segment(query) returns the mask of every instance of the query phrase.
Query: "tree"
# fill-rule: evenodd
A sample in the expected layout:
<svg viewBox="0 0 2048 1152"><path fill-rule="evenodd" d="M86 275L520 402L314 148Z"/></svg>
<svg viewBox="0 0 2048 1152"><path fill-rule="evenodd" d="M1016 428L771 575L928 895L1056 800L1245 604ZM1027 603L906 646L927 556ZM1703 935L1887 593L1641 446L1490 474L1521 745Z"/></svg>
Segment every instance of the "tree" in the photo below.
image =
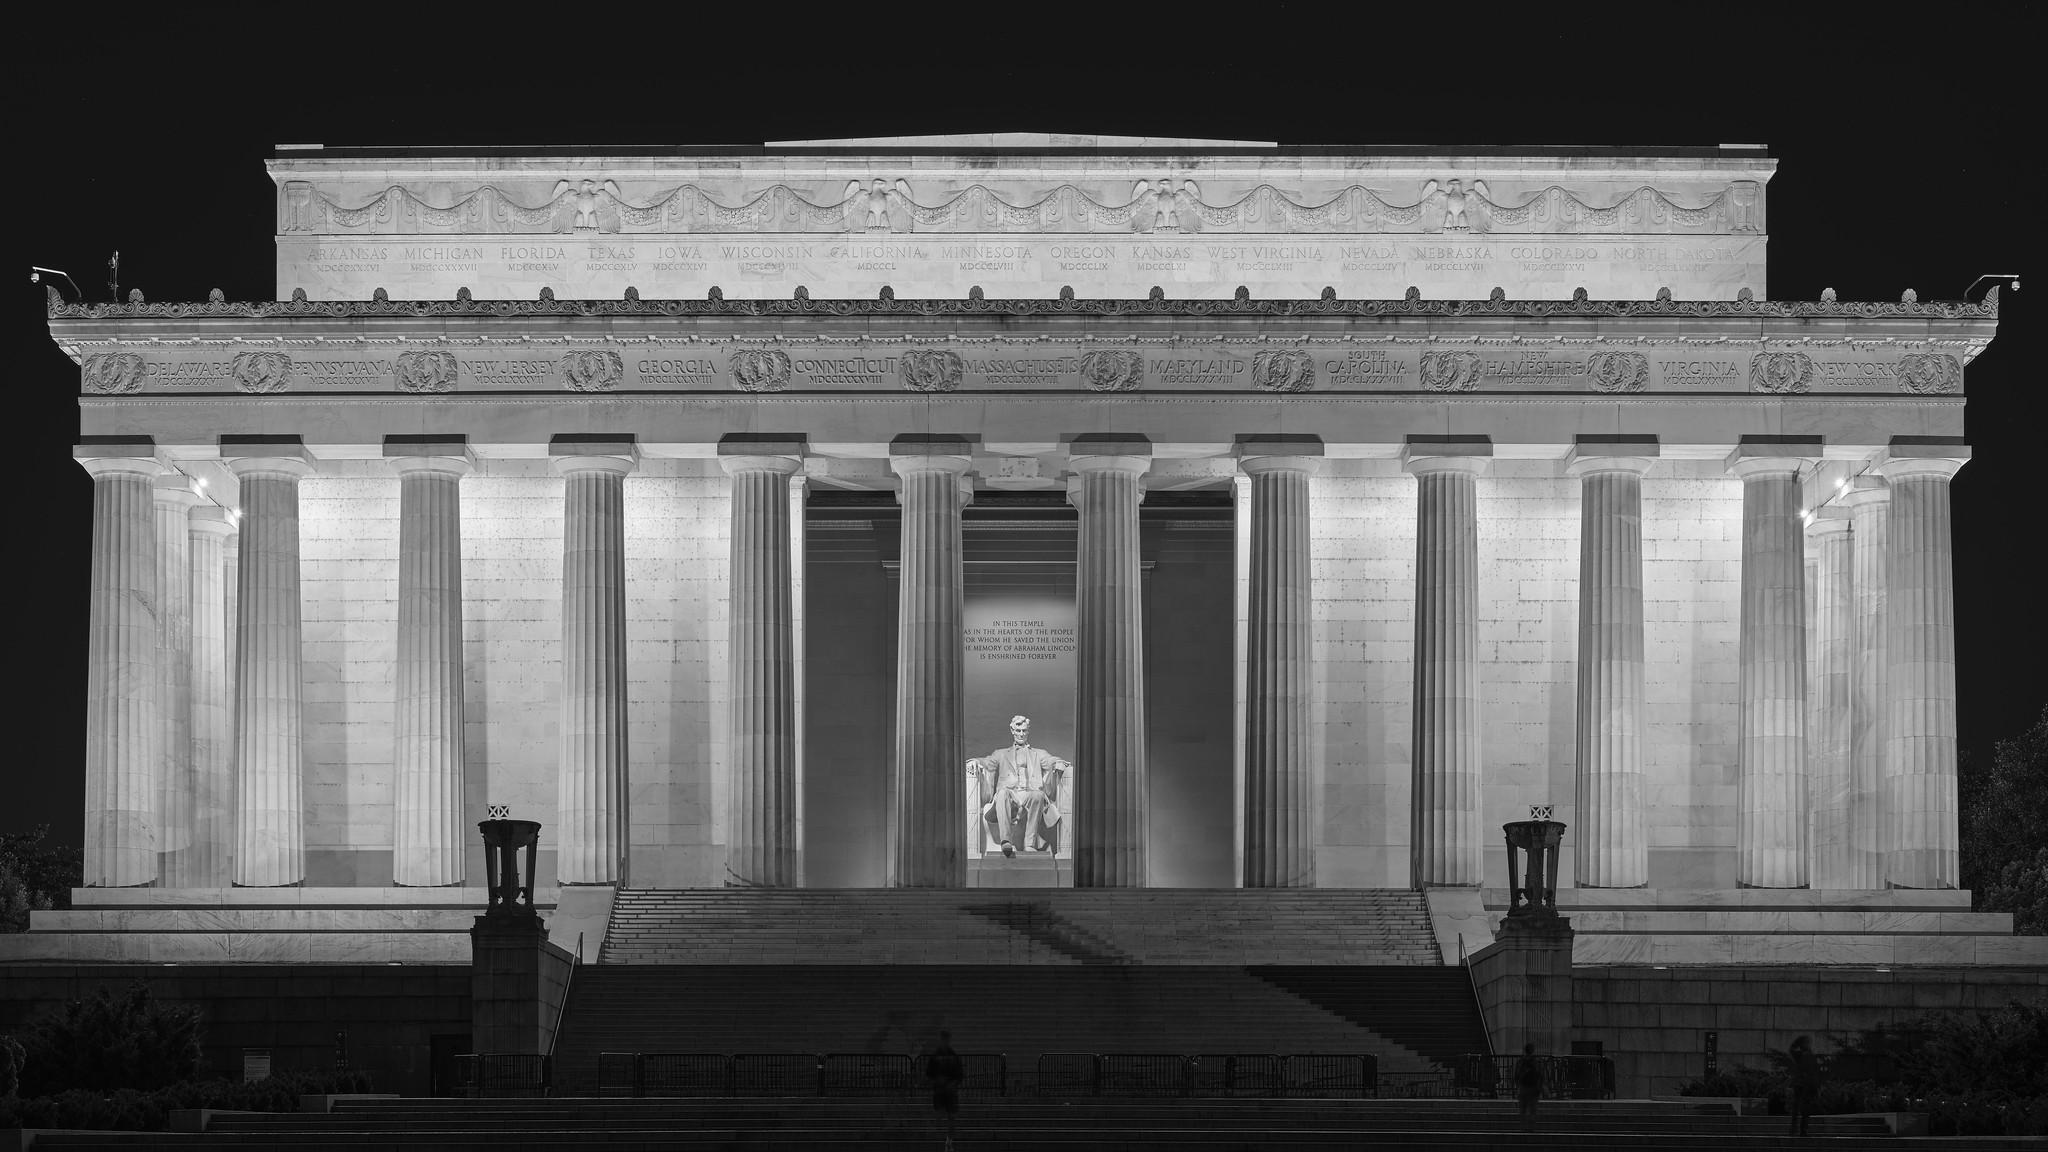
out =
<svg viewBox="0 0 2048 1152"><path fill-rule="evenodd" d="M87 998L73 1001L35 1020L19 1038L25 1055L20 1065L20 1093L24 1098L78 1089L103 1092L121 1089L153 1090L194 1076L202 1060L200 1011L195 1007L164 1004L155 1000L148 986L139 979L118 995L104 988Z"/></svg>
<svg viewBox="0 0 2048 1152"><path fill-rule="evenodd" d="M2000 741L1988 766L1965 761L1959 774L1961 840L1959 870L1962 885L1976 893L1976 910L2013 913L2018 934L2048 934L2048 821L2042 814L2048 812L2048 706L2044 706L2040 717L2030 729L2011 739Z"/></svg>
<svg viewBox="0 0 2048 1152"><path fill-rule="evenodd" d="M77 848L46 843L49 827L44 825L29 833L0 833L0 932L27 931L30 911L69 908L71 889L82 884L82 855Z"/></svg>

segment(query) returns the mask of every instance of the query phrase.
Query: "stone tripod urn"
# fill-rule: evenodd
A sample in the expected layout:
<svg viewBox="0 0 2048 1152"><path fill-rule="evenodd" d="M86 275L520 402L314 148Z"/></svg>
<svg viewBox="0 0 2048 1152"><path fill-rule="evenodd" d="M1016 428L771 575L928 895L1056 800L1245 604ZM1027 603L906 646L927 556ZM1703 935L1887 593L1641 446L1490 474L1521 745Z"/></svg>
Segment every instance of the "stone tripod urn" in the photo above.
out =
<svg viewBox="0 0 2048 1152"><path fill-rule="evenodd" d="M485 841L485 872L489 886L486 916L537 916L533 904L533 894L538 836L542 825L537 821L500 818L480 821L478 827ZM522 885L518 857L521 848L525 850L524 881Z"/></svg>
<svg viewBox="0 0 2048 1152"><path fill-rule="evenodd" d="M1550 806L1532 806L1532 819L1504 824L1511 898L1508 917L1557 917L1556 890L1562 838L1566 824L1549 819ZM1521 866L1520 855L1526 855L1526 870Z"/></svg>

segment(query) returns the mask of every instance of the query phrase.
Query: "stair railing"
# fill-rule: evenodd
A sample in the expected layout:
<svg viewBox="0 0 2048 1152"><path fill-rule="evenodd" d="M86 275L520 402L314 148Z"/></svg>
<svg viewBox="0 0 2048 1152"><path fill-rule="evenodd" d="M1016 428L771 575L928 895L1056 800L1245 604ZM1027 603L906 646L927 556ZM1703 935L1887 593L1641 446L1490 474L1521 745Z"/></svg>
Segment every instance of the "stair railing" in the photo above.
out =
<svg viewBox="0 0 2048 1152"><path fill-rule="evenodd" d="M1491 1031L1484 1006L1471 972L1470 959L1467 953L1463 935L1461 930L1458 935L1460 967L1465 971L1468 984L1472 989L1474 1002L1482 1027L1482 1032L1487 1044L1487 1055L1493 1054Z"/></svg>

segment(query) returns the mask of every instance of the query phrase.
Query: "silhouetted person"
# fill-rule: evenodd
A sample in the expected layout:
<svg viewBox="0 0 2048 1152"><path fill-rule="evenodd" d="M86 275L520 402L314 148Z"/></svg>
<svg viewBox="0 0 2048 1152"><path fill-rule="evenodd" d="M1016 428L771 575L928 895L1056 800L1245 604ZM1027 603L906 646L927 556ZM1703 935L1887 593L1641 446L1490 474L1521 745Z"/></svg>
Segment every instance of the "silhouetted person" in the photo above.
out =
<svg viewBox="0 0 2048 1152"><path fill-rule="evenodd" d="M1538 1103L1542 1093L1543 1074L1542 1061L1536 1056L1534 1042L1529 1042L1524 1045L1523 1055L1519 1058L1515 1067L1514 1076L1519 1114L1523 1131L1533 1132L1536 1128Z"/></svg>
<svg viewBox="0 0 2048 1152"><path fill-rule="evenodd" d="M951 1045L949 1031L941 1030L938 1048L928 1057L926 1074L932 1085L932 1105L935 1112L944 1118L946 1129L945 1149L949 1152L953 1150L959 1104L958 1091L964 1077L964 1063Z"/></svg>
<svg viewBox="0 0 2048 1152"><path fill-rule="evenodd" d="M1807 1135L1808 1119L1816 1107L1821 1078L1821 1069L1817 1058L1813 1052L1809 1036L1799 1036L1793 1042L1789 1051L1792 1084L1790 1135L1803 1137Z"/></svg>

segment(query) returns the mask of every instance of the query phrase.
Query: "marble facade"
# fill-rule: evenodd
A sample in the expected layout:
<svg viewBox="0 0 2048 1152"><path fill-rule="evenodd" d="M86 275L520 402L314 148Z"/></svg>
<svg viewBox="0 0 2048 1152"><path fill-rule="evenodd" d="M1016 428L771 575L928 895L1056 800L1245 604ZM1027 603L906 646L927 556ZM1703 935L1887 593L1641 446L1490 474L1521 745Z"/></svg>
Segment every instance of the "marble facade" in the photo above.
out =
<svg viewBox="0 0 2048 1152"><path fill-rule="evenodd" d="M1995 335L1996 305L1763 300L1767 155L1744 148L1512 156L1300 155L1259 147L1052 151L796 145L737 157L473 157L295 148L277 156L277 301L51 306L51 334L81 366L82 462L95 478L88 885L477 885L467 829L488 802L546 824L543 882L672 886L834 884L806 870L805 773L847 751L806 745L803 618L847 608L802 583L807 493L896 492L901 518L894 723L886 826L867 829L894 885L955 886L967 876L959 763L984 734L962 731L961 534L978 490L1066 485L1080 532L1074 883L1104 887L1180 882L1147 854L1148 744L1137 535L1148 492L1209 492L1238 510L1235 635L1238 717L1229 873L1246 886L1400 887L1499 884L1493 829L1543 803L1574 829L1561 884L1625 890L1955 886L1954 654L1947 481L1970 455L1961 438L1965 366ZM1802 592L1806 555L1826 557L1818 591Z"/></svg>

